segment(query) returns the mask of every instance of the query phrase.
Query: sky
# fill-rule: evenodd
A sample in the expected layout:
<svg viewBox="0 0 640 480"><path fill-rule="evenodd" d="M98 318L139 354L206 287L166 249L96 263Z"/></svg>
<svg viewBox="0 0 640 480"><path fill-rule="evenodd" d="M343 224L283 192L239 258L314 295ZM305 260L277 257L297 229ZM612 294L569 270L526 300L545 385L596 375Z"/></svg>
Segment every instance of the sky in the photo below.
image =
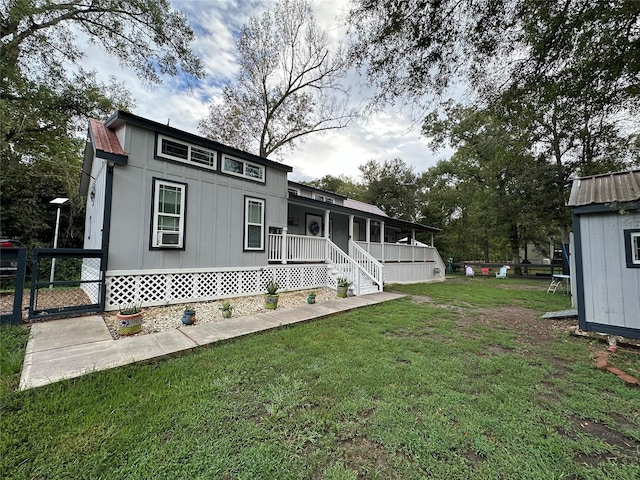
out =
<svg viewBox="0 0 640 480"><path fill-rule="evenodd" d="M89 47L84 66L96 70L105 81L112 74L129 89L135 102L134 114L196 134L198 122L207 115L209 104L220 96L226 82L232 79L237 70L235 42L240 28L253 16L259 16L273 5L273 0L171 0L174 7L184 13L196 35L193 49L203 62L207 77L187 91L181 78L164 77L162 85L149 87L138 80L134 72L121 68L116 60L107 56L97 47ZM420 125L412 120L409 114L396 107L390 108L352 121L347 128L310 135L292 151L283 151L282 162L294 168L289 178L295 181L313 180L328 175L346 175L358 180L360 176L359 166L371 160L380 162L400 158L417 173L421 173L452 153L448 148L434 152L428 147L428 140L420 135ZM346 28L341 20L348 10L348 0L312 0L312 6L319 24L335 42L345 40ZM364 85L364 79L352 71L345 80L351 90L353 102L360 106L370 93Z"/></svg>

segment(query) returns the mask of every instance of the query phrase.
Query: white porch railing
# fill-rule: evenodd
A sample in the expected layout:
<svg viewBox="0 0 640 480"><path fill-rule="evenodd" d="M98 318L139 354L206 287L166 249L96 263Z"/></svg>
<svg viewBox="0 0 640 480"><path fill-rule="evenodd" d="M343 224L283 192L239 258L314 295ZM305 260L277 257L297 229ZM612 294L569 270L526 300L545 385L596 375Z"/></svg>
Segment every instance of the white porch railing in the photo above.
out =
<svg viewBox="0 0 640 480"><path fill-rule="evenodd" d="M413 245L407 245L391 243L363 242L359 240L356 244L378 261L383 263L388 262L436 262L436 251L435 247L429 247Z"/></svg>
<svg viewBox="0 0 640 480"><path fill-rule="evenodd" d="M271 262L280 262L284 263L293 262L324 262L326 259L326 246L324 237L317 237L301 235L293 235L269 234L269 239L268 260Z"/></svg>

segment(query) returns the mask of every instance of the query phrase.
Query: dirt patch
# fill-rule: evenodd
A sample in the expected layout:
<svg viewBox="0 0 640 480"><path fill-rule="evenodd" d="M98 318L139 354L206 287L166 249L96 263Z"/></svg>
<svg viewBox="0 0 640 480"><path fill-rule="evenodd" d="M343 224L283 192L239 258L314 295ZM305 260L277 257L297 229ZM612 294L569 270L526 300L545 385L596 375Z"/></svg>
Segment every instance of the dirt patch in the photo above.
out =
<svg viewBox="0 0 640 480"><path fill-rule="evenodd" d="M576 462L593 466L623 457L638 459L640 462L640 443L621 434L612 430L607 426L599 422L575 418L573 418L570 432L559 430L558 433L565 438L575 439L580 435L587 435L598 439L608 446L607 451L603 452L578 453L575 457Z"/></svg>

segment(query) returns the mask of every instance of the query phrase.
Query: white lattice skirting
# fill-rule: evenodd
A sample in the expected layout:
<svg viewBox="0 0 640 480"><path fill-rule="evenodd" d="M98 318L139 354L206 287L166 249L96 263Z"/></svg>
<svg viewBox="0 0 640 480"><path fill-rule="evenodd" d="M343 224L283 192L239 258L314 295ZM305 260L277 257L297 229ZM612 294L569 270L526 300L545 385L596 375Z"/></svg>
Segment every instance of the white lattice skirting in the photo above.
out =
<svg viewBox="0 0 640 480"><path fill-rule="evenodd" d="M116 310L120 305L130 302L142 302L142 306L156 306L204 301L260 294L265 293L265 285L272 280L278 283L281 291L290 291L325 287L328 283L327 264L308 264L306 265L292 265L238 268L157 270L149 271L106 271L106 289L105 310Z"/></svg>

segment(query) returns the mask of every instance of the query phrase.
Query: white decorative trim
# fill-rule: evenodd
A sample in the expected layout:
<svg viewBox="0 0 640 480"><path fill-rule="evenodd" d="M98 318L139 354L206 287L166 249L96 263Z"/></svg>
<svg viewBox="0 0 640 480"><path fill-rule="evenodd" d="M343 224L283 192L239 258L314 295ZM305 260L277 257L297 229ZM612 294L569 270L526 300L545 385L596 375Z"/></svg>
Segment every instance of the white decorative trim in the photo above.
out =
<svg viewBox="0 0 640 480"><path fill-rule="evenodd" d="M328 283L327 264L306 264L240 268L211 268L141 271L106 271L106 289L105 310L117 310L119 305L134 301L142 302L142 306L156 306L214 300L265 293L265 285L271 280L275 280L279 285L281 291L291 291L325 287Z"/></svg>

